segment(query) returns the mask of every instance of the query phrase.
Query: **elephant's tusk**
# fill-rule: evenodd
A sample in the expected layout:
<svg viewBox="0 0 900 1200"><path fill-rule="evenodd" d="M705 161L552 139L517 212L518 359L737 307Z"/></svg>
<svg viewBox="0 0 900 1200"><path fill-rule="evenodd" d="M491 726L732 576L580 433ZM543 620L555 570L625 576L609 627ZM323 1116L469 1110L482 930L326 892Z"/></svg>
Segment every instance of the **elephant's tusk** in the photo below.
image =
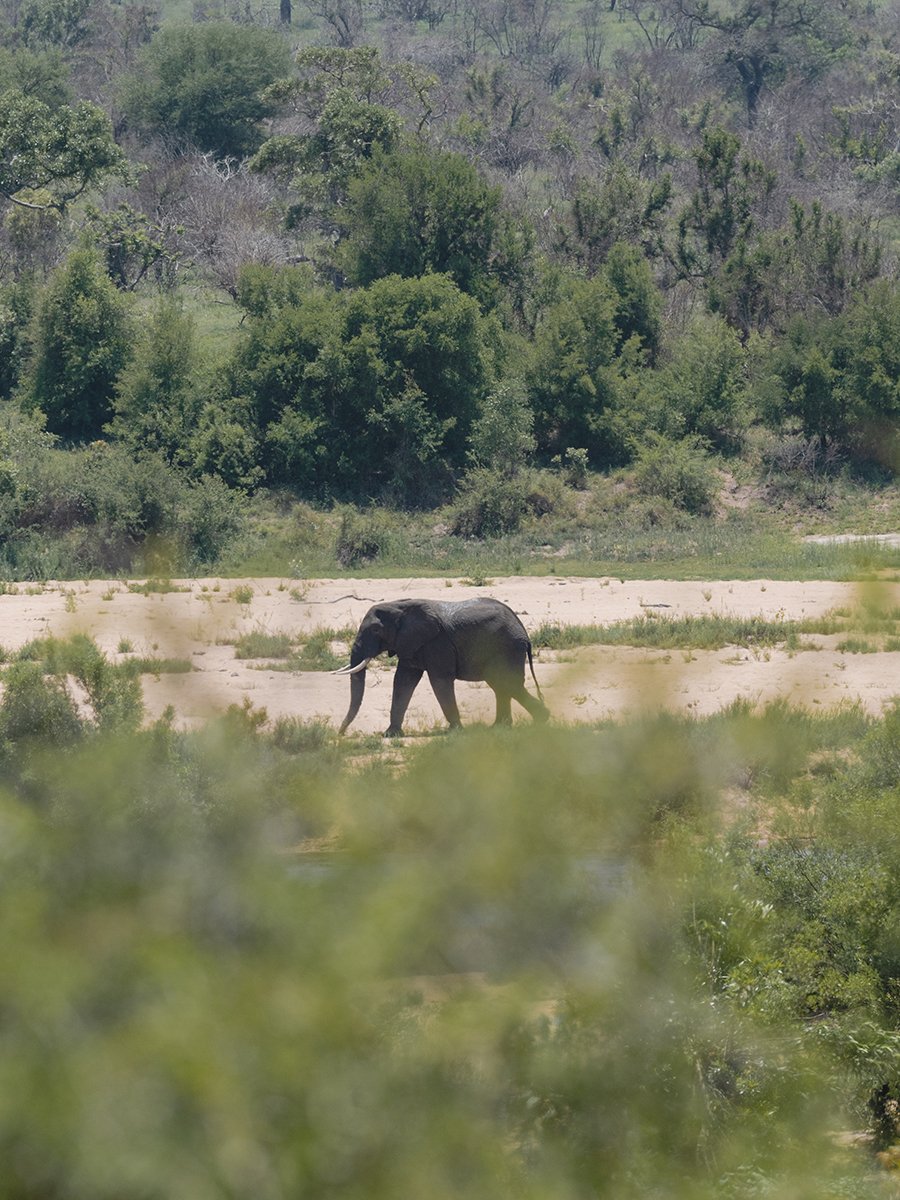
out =
<svg viewBox="0 0 900 1200"><path fill-rule="evenodd" d="M355 666L348 665L332 672L333 674L340 675L352 675L364 670L365 670L371 659L367 659Z"/></svg>

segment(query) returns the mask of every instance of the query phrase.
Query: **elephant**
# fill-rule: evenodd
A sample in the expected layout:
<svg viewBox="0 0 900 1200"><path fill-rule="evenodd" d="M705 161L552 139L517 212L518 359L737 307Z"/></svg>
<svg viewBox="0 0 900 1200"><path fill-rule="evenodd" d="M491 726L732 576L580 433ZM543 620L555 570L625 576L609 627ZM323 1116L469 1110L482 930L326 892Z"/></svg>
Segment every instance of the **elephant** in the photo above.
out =
<svg viewBox="0 0 900 1200"><path fill-rule="evenodd" d="M349 665L335 673L351 675L351 703L339 731L342 735L359 712L365 689L365 670L370 661L384 651L399 658L393 685L390 723L384 737L401 736L403 721L414 690L425 672L451 729L461 725L454 689L455 679L487 682L496 695L496 725L511 725L511 699L515 699L539 723L549 718L534 671L530 638L518 617L508 606L495 599L484 597L457 602L408 599L373 605L363 618L354 641ZM540 698L533 698L524 687L526 657Z"/></svg>

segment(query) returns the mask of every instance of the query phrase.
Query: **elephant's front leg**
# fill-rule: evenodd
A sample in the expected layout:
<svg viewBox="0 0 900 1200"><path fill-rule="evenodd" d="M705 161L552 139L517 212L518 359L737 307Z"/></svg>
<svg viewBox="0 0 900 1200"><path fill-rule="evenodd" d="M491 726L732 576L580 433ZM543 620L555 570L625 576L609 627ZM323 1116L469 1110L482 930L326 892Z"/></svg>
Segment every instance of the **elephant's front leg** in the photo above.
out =
<svg viewBox="0 0 900 1200"><path fill-rule="evenodd" d="M452 676L434 673L429 670L429 679L440 706L451 728L459 728L461 724L459 712L455 697L454 680Z"/></svg>
<svg viewBox="0 0 900 1200"><path fill-rule="evenodd" d="M423 670L399 663L394 678L389 728L385 732L385 737L401 736L403 721L414 691L422 677Z"/></svg>

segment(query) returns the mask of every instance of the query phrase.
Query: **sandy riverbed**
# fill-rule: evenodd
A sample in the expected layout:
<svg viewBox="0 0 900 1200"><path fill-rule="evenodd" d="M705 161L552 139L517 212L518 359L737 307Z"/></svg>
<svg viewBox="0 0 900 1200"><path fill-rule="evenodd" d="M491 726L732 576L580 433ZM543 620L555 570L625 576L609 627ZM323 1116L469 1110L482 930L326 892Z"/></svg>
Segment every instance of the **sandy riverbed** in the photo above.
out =
<svg viewBox="0 0 900 1200"><path fill-rule="evenodd" d="M138 655L188 658L195 668L188 674L143 677L147 716L152 719L172 704L178 725L193 725L246 698L273 717L324 717L338 724L347 708L348 680L322 673L290 673L235 659L233 640L251 630L294 633L356 624L372 602L397 597L422 596L451 600L491 594L514 607L530 630L547 621L562 625L607 623L651 612L674 617L703 612L794 620L857 605L863 597L856 585L830 582L741 581L687 582L541 577L497 578L480 588L455 579L348 579L305 581L272 578L180 580L181 591L145 594L130 592L125 581L53 583L0 595L0 647L9 652L38 636L86 633L113 659L126 641ZM701 714L714 712L741 696L760 703L782 696L811 707L858 701L875 714L900 690L900 653L850 654L837 651L838 636L806 638L821 648L788 655L784 650L754 651L732 647L716 651L662 651L630 648L592 647L562 654L542 652L535 666L549 708L562 720L587 721L660 705ZM390 704L391 671L370 669L365 703L352 729L365 733L384 729ZM493 719L493 697L485 685L460 683L456 690L464 722ZM415 694L407 720L408 731L429 727L442 718L426 680ZM900 584L884 584L877 597L883 607L900 608ZM234 594L244 588L253 592L249 603L240 603Z"/></svg>

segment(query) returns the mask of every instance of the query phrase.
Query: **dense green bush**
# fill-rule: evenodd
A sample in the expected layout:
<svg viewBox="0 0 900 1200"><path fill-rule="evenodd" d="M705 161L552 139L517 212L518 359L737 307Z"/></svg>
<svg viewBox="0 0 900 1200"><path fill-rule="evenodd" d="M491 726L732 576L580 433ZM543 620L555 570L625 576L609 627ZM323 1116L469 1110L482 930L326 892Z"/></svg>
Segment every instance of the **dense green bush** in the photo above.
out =
<svg viewBox="0 0 900 1200"><path fill-rule="evenodd" d="M696 321L684 332L673 349L671 361L646 377L635 401L639 413L638 420L675 441L695 434L717 449L732 452L741 449L742 439L750 420L746 378L745 355L737 334L720 318L708 317Z"/></svg>
<svg viewBox="0 0 900 1200"><path fill-rule="evenodd" d="M106 274L95 250L87 246L76 249L55 273L41 295L35 319L34 354L23 383L24 403L46 415L47 429L69 442L83 442L99 437L111 415L115 384L129 357L132 333L129 308Z"/></svg>
<svg viewBox="0 0 900 1200"><path fill-rule="evenodd" d="M484 538L510 533L518 529L530 508L531 481L526 473L519 473L512 476L497 473L485 468L476 468L467 473L461 483L459 496L454 506L452 520L452 531L461 537Z"/></svg>
<svg viewBox="0 0 900 1200"><path fill-rule="evenodd" d="M96 734L133 734L144 717L140 681L124 667L112 664L93 642L82 634L66 641L50 638L28 643L3 673L0 703L0 751L8 766L14 770L24 754L30 757L71 747L89 732ZM75 680L82 690L83 699L81 711L68 681Z"/></svg>
<svg viewBox="0 0 900 1200"><path fill-rule="evenodd" d="M394 530L387 514L381 511L360 512L348 506L341 510L334 550L335 557L340 567L349 568L366 566L377 560L390 545L394 535Z"/></svg>
<svg viewBox="0 0 900 1200"><path fill-rule="evenodd" d="M142 322L132 356L116 380L115 415L109 431L124 444L135 450L160 453L169 463L187 463L200 407L200 364L196 346L193 322L185 314L177 298L166 296L159 300Z"/></svg>
<svg viewBox="0 0 900 1200"><path fill-rule="evenodd" d="M273 1188L313 1196L341 1196L574 1197L861 1197L884 1190L866 1150L845 1146L835 1130L890 1129L884 1097L896 1083L896 1045L885 982L868 968L896 890L896 822L875 826L865 811L863 760L882 758L897 729L877 722L862 744L860 723L735 711L706 722L667 717L590 730L486 731L424 744L399 773L395 761L340 773L339 740L321 726L274 725L246 704L201 731L181 734L163 722L138 735L94 737L42 756L22 742L7 743L0 808L4 852L0 912L3 1078L17 1085L0 1090L0 1188L14 1195L202 1195ZM775 763L783 723L795 747L832 746L838 775L820 786L828 812L781 803L781 834L762 845L739 829L723 839L714 798L766 747ZM810 965L821 955L829 984L810 1020ZM896 800L893 782L868 794L885 814ZM788 775L805 787L802 752ZM844 784L854 787L849 813L838 797Z"/></svg>
<svg viewBox="0 0 900 1200"><path fill-rule="evenodd" d="M532 432L533 416L522 381L516 379L508 379L495 386L482 400L479 413L471 429L469 457L475 466L490 470L508 478L513 477L527 462L536 445Z"/></svg>
<svg viewBox="0 0 900 1200"><path fill-rule="evenodd" d="M879 283L861 295L839 317L795 318L780 341L770 344L753 385L765 399L770 423L790 419L798 423L804 435L841 448L861 462L876 463L894 473L898 459L897 430L900 417L900 362L896 353L900 331L900 292L891 284Z"/></svg>
<svg viewBox="0 0 900 1200"><path fill-rule="evenodd" d="M272 308L253 321L230 366L230 390L238 403L243 396L255 419L245 437L261 436L265 450L264 468L270 482L294 487L301 493L364 499L375 494L404 502L425 503L446 489L450 470L464 464L469 432L489 376L489 331L475 303L442 274L415 279L386 278L353 293L333 293L317 288L281 304L272 291ZM205 469L214 467L207 451Z"/></svg>
<svg viewBox="0 0 900 1200"><path fill-rule="evenodd" d="M241 530L244 518L243 496L216 477L191 478L173 468L159 454L132 454L125 446L99 441L78 450L60 451L34 418L24 416L10 407L0 428L0 571L19 577L45 578L123 571L142 566L149 570L179 566L184 570L214 562L224 548Z"/></svg>
<svg viewBox="0 0 900 1200"><path fill-rule="evenodd" d="M658 496L691 513L707 513L711 510L718 487L716 475L703 441L693 435L676 442L660 435L650 434L637 456L634 472L635 485L643 495Z"/></svg>
<svg viewBox="0 0 900 1200"><path fill-rule="evenodd" d="M346 232L341 255L351 280L363 286L389 275L420 276L429 273L446 273L464 292L487 298L490 270L502 219L499 189L485 184L472 164L462 156L417 148L385 153L376 148L349 186L347 207L340 216Z"/></svg>
<svg viewBox="0 0 900 1200"><path fill-rule="evenodd" d="M620 336L616 323L618 299L608 282L602 277L587 281L570 280L559 299L547 307L536 330L527 379L529 395L535 414L535 432L539 448L547 453L558 453L570 446L584 447L598 468L615 462L621 452L610 429L610 413L618 394L618 374L615 360Z"/></svg>
<svg viewBox="0 0 900 1200"><path fill-rule="evenodd" d="M4 673L2 698L0 704L0 751L5 758L12 754L12 746L18 745L21 754L23 744L62 749L73 744L83 734L83 727L74 701L62 677L47 676L39 663L23 661L9 666Z"/></svg>
<svg viewBox="0 0 900 1200"><path fill-rule="evenodd" d="M8 285L0 289L0 401L10 398L15 391L31 352L30 322L35 302L35 289L32 281L27 280L20 283Z"/></svg>
<svg viewBox="0 0 900 1200"><path fill-rule="evenodd" d="M156 32L151 43L142 49L134 69L122 82L122 106L133 127L182 139L219 157L240 157L253 152L263 140L259 124L275 110L262 94L267 86L290 72L290 55L287 41L276 31L222 20L166 26Z"/></svg>

